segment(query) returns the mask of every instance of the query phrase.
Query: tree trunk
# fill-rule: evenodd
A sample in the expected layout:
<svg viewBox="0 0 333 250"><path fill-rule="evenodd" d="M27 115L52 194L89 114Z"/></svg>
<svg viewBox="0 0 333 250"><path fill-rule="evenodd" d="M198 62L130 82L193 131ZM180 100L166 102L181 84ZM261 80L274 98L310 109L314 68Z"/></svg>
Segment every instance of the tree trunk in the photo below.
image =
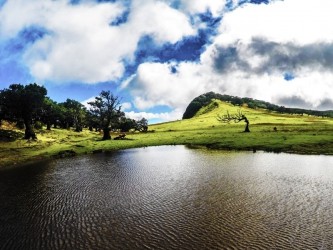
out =
<svg viewBox="0 0 333 250"><path fill-rule="evenodd" d="M89 126L89 131L93 131L93 127L91 126Z"/></svg>
<svg viewBox="0 0 333 250"><path fill-rule="evenodd" d="M49 122L47 122L47 130L51 130L51 123Z"/></svg>
<svg viewBox="0 0 333 250"><path fill-rule="evenodd" d="M75 129L75 132L82 132L82 127L78 125L77 125Z"/></svg>
<svg viewBox="0 0 333 250"><path fill-rule="evenodd" d="M26 140L33 139L33 140L37 139L35 132L33 130L31 122L31 119L24 119L25 129L25 134L24 139L28 139Z"/></svg>
<svg viewBox="0 0 333 250"><path fill-rule="evenodd" d="M246 127L245 128L244 132L250 132L249 127L249 122L247 118L245 118Z"/></svg>
<svg viewBox="0 0 333 250"><path fill-rule="evenodd" d="M102 140L110 140L111 138L110 133L110 129L108 128L103 128L103 136Z"/></svg>

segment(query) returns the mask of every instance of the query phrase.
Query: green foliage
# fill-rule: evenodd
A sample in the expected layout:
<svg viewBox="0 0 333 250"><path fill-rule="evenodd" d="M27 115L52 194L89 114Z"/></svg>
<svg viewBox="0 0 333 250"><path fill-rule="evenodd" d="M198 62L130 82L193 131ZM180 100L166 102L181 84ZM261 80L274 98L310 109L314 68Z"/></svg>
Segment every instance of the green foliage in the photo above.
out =
<svg viewBox="0 0 333 250"><path fill-rule="evenodd" d="M199 110L197 111L196 115L201 115L206 114L210 112L219 107L219 105L217 101L214 101L214 99L210 101L212 102L210 103L206 106L204 106Z"/></svg>
<svg viewBox="0 0 333 250"><path fill-rule="evenodd" d="M203 107L207 105L211 102L212 99L219 99L218 96L218 94L216 94L213 92L208 92L208 93L201 95L197 97L192 101L190 103L186 109L183 115L183 119L187 119L191 118Z"/></svg>
<svg viewBox="0 0 333 250"><path fill-rule="evenodd" d="M42 107L45 95L48 93L45 88L34 83L24 86L20 84L14 84L10 85L8 89L1 90L1 106L2 112L6 114L6 119L16 121L22 118L32 118L38 110Z"/></svg>
<svg viewBox="0 0 333 250"><path fill-rule="evenodd" d="M122 132L128 132L132 129L135 129L136 125L136 121L132 119L128 118L124 117L126 116L121 116L123 117L120 117L119 122L118 124L113 127L115 127L121 131Z"/></svg>
<svg viewBox="0 0 333 250"><path fill-rule="evenodd" d="M42 86L40 86L35 83L24 86L20 84L14 84L10 85L8 89L1 90L0 98L2 116L6 119L10 121L16 121L23 120L25 125L25 138L28 139L32 138L35 139L35 134L32 128L32 120L36 118L37 114L40 110L42 108L44 99L48 91Z"/></svg>
<svg viewBox="0 0 333 250"><path fill-rule="evenodd" d="M60 104L64 108L63 113L64 111L63 127L69 128L70 127L74 127L76 132L81 132L84 124L84 122L86 111L85 107L79 102L75 100L69 99L68 98L65 102Z"/></svg>
<svg viewBox="0 0 333 250"><path fill-rule="evenodd" d="M57 122L60 118L60 110L61 110L59 105L48 97L47 96L44 100L42 108L40 114L41 120L47 125L47 129L50 130L52 124L56 126Z"/></svg>
<svg viewBox="0 0 333 250"><path fill-rule="evenodd" d="M147 132L148 128L148 120L144 118L142 118L142 119L136 122L135 126L135 130L142 132Z"/></svg>
<svg viewBox="0 0 333 250"><path fill-rule="evenodd" d="M43 123L39 121L38 121L34 123L34 128L39 130L40 129L44 128L43 127Z"/></svg>

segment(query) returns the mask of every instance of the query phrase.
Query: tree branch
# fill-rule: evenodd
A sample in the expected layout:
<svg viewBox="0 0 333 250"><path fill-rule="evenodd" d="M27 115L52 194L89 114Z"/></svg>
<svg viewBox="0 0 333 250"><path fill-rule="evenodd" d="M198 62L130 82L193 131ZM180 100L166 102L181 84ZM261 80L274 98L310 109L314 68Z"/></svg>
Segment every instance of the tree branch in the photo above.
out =
<svg viewBox="0 0 333 250"><path fill-rule="evenodd" d="M245 132L249 132L249 121L245 115L240 111L242 110L238 110L236 114L230 115L229 111L227 111L227 114L223 115L217 115L217 120L224 123L230 123L232 121L236 123L238 123L244 120L246 124Z"/></svg>

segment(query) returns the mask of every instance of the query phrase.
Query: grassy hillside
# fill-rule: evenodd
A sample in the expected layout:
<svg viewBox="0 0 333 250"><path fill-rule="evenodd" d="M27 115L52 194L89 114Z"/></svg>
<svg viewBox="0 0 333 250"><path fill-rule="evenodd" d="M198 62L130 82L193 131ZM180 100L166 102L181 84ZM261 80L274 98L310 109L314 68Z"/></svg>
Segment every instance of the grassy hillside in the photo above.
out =
<svg viewBox="0 0 333 250"><path fill-rule="evenodd" d="M173 122L156 125L151 127L158 131L170 129L173 130L189 130L198 129L202 130L217 126L227 130L225 132L234 130L235 129L241 131L245 125L244 123L232 124L234 123L228 124L217 121L216 117L220 114L222 115L228 112L231 114L236 113L240 110L249 119L252 132L267 130L273 130L274 126L279 130L284 130L288 127L301 127L305 126L309 129L314 126L319 128L318 125L328 126L328 127L333 125L333 119L329 118L323 118L314 116L302 115L294 115L271 112L264 109L251 109L251 108L235 106L229 103L223 102L219 100L213 100L210 104L200 109L194 117L190 119L181 120Z"/></svg>
<svg viewBox="0 0 333 250"><path fill-rule="evenodd" d="M280 106L264 101L246 97L241 97L233 96L211 92L209 92L196 97L192 100L187 107L183 115L183 119L188 119L194 117L201 108L208 105L213 99L219 100L225 102L231 103L235 105L241 105L245 104L249 107L254 109L263 108L272 111L281 113L292 114L306 114L320 116L324 116L333 118L333 110L329 110L323 111L303 109L299 108L295 108Z"/></svg>
<svg viewBox="0 0 333 250"><path fill-rule="evenodd" d="M55 157L65 157L71 155L138 147L161 145L175 145L179 144L195 146L202 146L217 149L240 150L261 150L279 152L289 152L307 154L333 154L333 119L304 115L286 115L263 110L237 106L214 99L210 104L200 109L193 118L149 126L149 133L128 133L125 140L101 141L102 135L98 133L85 130L80 133L67 130L54 129L50 131L43 130L37 131L38 141L30 141L22 140L23 131L17 130L9 126L3 126L0 130L0 166L13 165L29 161ZM218 114L224 114L228 111L231 115L240 109L246 115L250 122L251 133L243 133L245 125L243 122L226 124L216 120ZM275 126L278 131L273 131Z"/></svg>
<svg viewBox="0 0 333 250"><path fill-rule="evenodd" d="M277 151L316 154L333 154L333 119L304 115L296 115L282 114L263 110L237 106L217 100L213 100L208 106L201 108L193 118L152 126L151 128L158 132L172 132L176 142L182 141L185 144L200 144L205 145L211 148L217 148L243 150L256 150ZM251 133L243 133L245 123L222 123L216 120L217 114L236 113L240 109L244 115L246 115L250 122L250 127ZM278 131L273 131L275 126Z"/></svg>

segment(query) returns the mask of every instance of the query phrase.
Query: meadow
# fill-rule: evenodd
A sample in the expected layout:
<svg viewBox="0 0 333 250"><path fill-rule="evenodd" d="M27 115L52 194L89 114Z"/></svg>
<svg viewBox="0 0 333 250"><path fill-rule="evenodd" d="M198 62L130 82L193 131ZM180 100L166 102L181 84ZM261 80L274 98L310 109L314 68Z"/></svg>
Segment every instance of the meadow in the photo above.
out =
<svg viewBox="0 0 333 250"><path fill-rule="evenodd" d="M193 147L205 147L213 149L234 150L249 150L255 152L259 150L271 152L282 152L302 154L322 154L333 155L333 119L306 115L294 115L277 113L262 109L253 109L237 106L214 99L211 104L201 109L193 118L189 119L150 125L148 132L128 132L124 140L113 140L101 141L102 134L98 132L92 132L86 129L79 133L72 130L54 129L49 131L44 129L36 130L38 141L32 141L23 140L23 131L6 124L0 128L0 167L12 166L38 160L42 160L51 158L64 157L130 148L164 145L187 145ZM218 115L238 113L239 109L247 117L250 123L250 133L244 133L245 123L222 123L217 120ZM116 137L120 133L112 133L112 138Z"/></svg>

